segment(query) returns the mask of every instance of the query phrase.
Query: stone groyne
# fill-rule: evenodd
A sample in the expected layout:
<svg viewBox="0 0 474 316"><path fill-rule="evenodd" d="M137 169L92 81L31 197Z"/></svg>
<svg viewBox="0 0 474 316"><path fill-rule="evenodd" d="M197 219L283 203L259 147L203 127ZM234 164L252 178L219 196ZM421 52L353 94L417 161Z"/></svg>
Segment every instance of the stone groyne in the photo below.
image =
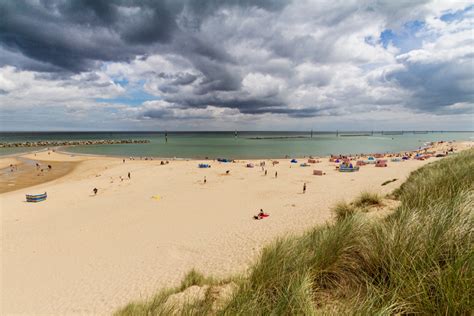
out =
<svg viewBox="0 0 474 316"><path fill-rule="evenodd" d="M149 143L149 140L77 140L75 141L48 141L22 142L4 143L0 143L0 148L19 147L50 147L65 146L88 145L97 145L120 144L140 144Z"/></svg>

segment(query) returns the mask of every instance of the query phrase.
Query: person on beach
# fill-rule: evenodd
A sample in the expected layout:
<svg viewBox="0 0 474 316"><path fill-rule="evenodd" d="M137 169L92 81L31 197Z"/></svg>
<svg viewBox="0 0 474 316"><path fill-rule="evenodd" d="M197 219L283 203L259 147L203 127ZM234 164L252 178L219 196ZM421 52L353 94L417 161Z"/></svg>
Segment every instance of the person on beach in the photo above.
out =
<svg viewBox="0 0 474 316"><path fill-rule="evenodd" d="M51 170L52 168L52 166L50 165L48 165L48 170Z"/></svg>
<svg viewBox="0 0 474 316"><path fill-rule="evenodd" d="M260 209L260 211L256 216L255 214L254 219L259 220L263 219L264 218L269 216L270 215L266 213L262 210L264 209Z"/></svg>
<svg viewBox="0 0 474 316"><path fill-rule="evenodd" d="M265 170L265 177L267 174L267 170Z"/></svg>
<svg viewBox="0 0 474 316"><path fill-rule="evenodd" d="M275 178L279 177L278 176L277 170L275 173Z"/></svg>
<svg viewBox="0 0 474 316"><path fill-rule="evenodd" d="M132 173L128 172L128 179L131 179L131 174Z"/></svg>
<svg viewBox="0 0 474 316"><path fill-rule="evenodd" d="M97 195L98 189L96 188L93 189L94 195Z"/></svg>
<svg viewBox="0 0 474 316"><path fill-rule="evenodd" d="M303 195L306 191L306 183L304 183L303 188Z"/></svg>
<svg viewBox="0 0 474 316"><path fill-rule="evenodd" d="M206 176L204 176L204 178L203 183L206 184L207 182Z"/></svg>
<svg viewBox="0 0 474 316"><path fill-rule="evenodd" d="M125 163L125 159L123 159L123 163Z"/></svg>

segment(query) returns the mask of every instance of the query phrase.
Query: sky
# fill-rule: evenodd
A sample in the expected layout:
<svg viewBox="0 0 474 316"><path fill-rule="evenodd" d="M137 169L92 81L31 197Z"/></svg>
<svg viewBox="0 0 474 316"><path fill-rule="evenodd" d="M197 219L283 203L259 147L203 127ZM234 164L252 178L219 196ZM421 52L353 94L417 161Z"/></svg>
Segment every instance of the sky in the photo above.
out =
<svg viewBox="0 0 474 316"><path fill-rule="evenodd" d="M352 0L259 0L167 0L159 1L143 0L0 0L0 131L93 130L321 130L474 130L474 6L471 1L397 0L358 1Z"/></svg>

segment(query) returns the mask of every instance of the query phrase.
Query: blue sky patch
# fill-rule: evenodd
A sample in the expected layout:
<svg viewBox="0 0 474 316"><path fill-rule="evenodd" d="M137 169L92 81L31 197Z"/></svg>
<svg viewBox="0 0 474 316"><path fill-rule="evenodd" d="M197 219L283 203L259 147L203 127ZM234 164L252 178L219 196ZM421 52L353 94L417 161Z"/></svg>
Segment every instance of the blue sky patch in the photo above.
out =
<svg viewBox="0 0 474 316"><path fill-rule="evenodd" d="M441 20L448 23L456 20L460 20L465 16L463 15L469 11L474 10L474 5L471 5L462 10L459 10L454 12L450 12L445 14L440 17Z"/></svg>
<svg viewBox="0 0 474 316"><path fill-rule="evenodd" d="M380 41L384 48L387 48L390 43L396 47L400 49L401 53L407 52L414 49L421 47L422 43L422 38L416 35L421 30L426 26L425 21L415 20L414 21L410 21L404 24L402 29L396 33L394 30L388 29L384 30L380 35Z"/></svg>
<svg viewBox="0 0 474 316"><path fill-rule="evenodd" d="M131 106L138 106L147 101L157 100L161 99L160 97L149 94L141 90L139 91L133 91L124 96L115 98L96 98L95 101L97 102L104 103L123 104Z"/></svg>

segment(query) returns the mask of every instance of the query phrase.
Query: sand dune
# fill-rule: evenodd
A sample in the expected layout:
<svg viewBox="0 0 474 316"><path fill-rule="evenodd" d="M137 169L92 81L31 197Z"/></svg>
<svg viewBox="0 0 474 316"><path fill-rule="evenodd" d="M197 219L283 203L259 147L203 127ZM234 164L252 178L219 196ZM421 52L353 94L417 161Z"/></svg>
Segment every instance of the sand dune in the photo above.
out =
<svg viewBox="0 0 474 316"><path fill-rule="evenodd" d="M329 207L340 199L350 200L364 190L388 193L401 184L411 171L438 158L425 161L389 162L388 168L376 168L372 165L362 167L358 173L338 173L326 158L314 168L303 168L283 160L273 168L267 159L268 176L258 167L246 169L244 161L236 163L223 163L211 162L212 169L197 169L198 161L173 161L163 167L158 161L128 160L124 163L119 158L74 156L45 152L24 157L52 161L78 161L78 165L71 173L53 181L0 195L2 229L1 242L2 273L1 286L2 314L108 314L130 301L149 296L162 287L176 284L192 267L206 274L221 276L243 271L266 243L281 235L301 232L313 226L332 219ZM24 203L25 193L38 193L48 191L48 201L36 204ZM272 216L257 222L251 218L261 207ZM316 168L326 172L326 176L313 176L311 171ZM384 181L395 178L399 180L382 187ZM301 194L304 182L308 184L306 194ZM95 197L92 190L98 187L98 193ZM279 178L273 178L276 170ZM205 175L208 183L202 183ZM129 171L132 179L126 178ZM151 198L158 195L160 199Z"/></svg>

